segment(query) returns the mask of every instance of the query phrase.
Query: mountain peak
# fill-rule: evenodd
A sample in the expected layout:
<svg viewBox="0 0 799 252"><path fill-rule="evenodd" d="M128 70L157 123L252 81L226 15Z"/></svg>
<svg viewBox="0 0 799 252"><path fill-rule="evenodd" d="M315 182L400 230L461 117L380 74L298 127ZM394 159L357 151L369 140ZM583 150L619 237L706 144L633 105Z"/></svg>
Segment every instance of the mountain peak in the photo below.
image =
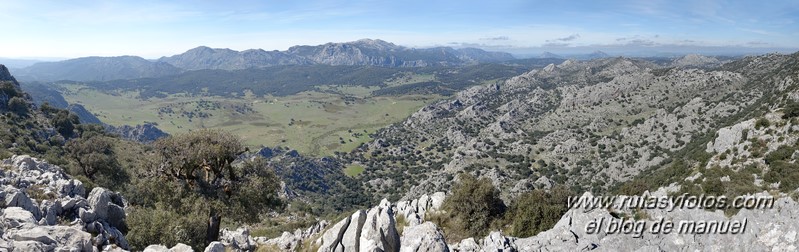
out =
<svg viewBox="0 0 799 252"><path fill-rule="evenodd" d="M17 81L11 74L9 70L5 65L1 64L0 65L0 81L8 81L12 82L19 87L19 85Z"/></svg>
<svg viewBox="0 0 799 252"><path fill-rule="evenodd" d="M0 64L0 81L12 81L15 79L11 75L8 68L4 65Z"/></svg>
<svg viewBox="0 0 799 252"><path fill-rule="evenodd" d="M198 47L188 50L186 53L208 54L211 54L221 52L226 52L231 51L229 52L234 52L233 50L229 49L221 49L213 48L206 46L199 46Z"/></svg>
<svg viewBox="0 0 799 252"><path fill-rule="evenodd" d="M610 55L602 51L598 50L597 50L585 56L588 59L596 59L612 57Z"/></svg>
<svg viewBox="0 0 799 252"><path fill-rule="evenodd" d="M383 46L396 46L395 44L382 40L378 39L374 39L364 38L366 39L361 39L354 42L357 43L370 45Z"/></svg>
<svg viewBox="0 0 799 252"><path fill-rule="evenodd" d="M561 56L553 53L546 51L548 52L544 52L539 55L539 58L564 58Z"/></svg>

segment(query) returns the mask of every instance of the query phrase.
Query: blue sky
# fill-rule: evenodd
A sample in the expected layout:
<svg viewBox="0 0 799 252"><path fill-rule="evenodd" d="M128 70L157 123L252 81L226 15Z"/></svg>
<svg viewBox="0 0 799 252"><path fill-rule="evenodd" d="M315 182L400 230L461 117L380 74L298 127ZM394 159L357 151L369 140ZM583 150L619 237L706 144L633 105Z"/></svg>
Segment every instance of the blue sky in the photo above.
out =
<svg viewBox="0 0 799 252"><path fill-rule="evenodd" d="M628 1L414 1L323 1L14 1L0 0L0 26L4 35L0 42L0 57L15 58L135 55L152 58L177 54L201 45L239 50L258 48L266 50L284 50L293 45L314 45L329 42L343 42L366 38L382 39L400 45L414 47L449 46L468 46L519 53L535 53L549 51L565 53L587 51L596 49L623 54L636 51L799 50L799 1L668 1L650 0Z"/></svg>

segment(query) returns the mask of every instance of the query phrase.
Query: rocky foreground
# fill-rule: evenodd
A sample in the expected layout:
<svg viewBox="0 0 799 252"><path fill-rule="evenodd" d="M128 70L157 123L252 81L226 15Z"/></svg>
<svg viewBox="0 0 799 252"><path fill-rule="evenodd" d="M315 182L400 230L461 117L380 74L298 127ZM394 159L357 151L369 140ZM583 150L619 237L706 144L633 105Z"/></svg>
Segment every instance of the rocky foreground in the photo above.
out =
<svg viewBox="0 0 799 252"><path fill-rule="evenodd" d="M712 211L676 207L670 212L668 208L647 210L643 217L634 219L630 211L617 204L608 209L573 209L568 211L552 229L527 238L508 237L497 230L482 238L468 238L456 243L447 243L441 229L435 224L424 220L424 214L437 211L440 204L437 197L424 197L410 202L398 202L395 206L384 200L379 206L366 211L360 211L334 225L314 242L321 246L318 251L586 251L590 250L603 251L796 251L799 246L798 228L799 204L789 196L783 194L776 197L772 208L742 209L735 215L727 217L722 210ZM682 221L703 222L708 223L737 222L743 225L736 234L731 228L724 233L710 234L709 228L703 231L698 228L679 231L679 225L669 234L654 234L651 227L662 221L678 224ZM397 216L403 216L407 221L401 236L397 235L394 223ZM630 230L619 229L615 232L608 228L610 222L629 223ZM654 198L666 196L668 192L677 191L675 187L663 188L651 194ZM594 232L588 231L589 223L603 219L605 223ZM763 197L773 196L765 192L751 196ZM639 230L634 228L633 223L643 227ZM583 198L593 197L589 192ZM280 248L289 251L289 246Z"/></svg>
<svg viewBox="0 0 799 252"><path fill-rule="evenodd" d="M445 193L436 193L412 200L393 203L385 200L371 209L356 211L348 217L331 225L323 221L309 228L285 233L278 238L250 237L248 229L223 230L220 240L209 245L204 251L252 251L259 249L290 251L296 250L341 251L565 251L588 250L608 251L625 250L648 251L678 251L691 250L714 251L795 251L799 246L798 229L799 204L786 194L775 195L774 207L742 210L728 218L721 210L713 211L679 208L646 210L642 216L632 220L632 213L617 205L609 208L569 210L554 227L533 237L524 238L508 237L497 230L482 238L470 238L454 243L447 243L445 235L436 224L425 220L426 215L440 210L445 198ZM70 178L61 168L25 155L3 160L0 165L0 204L2 215L0 219L0 251L123 251L127 249L125 215L126 200L122 196L103 188L93 188L85 199L85 188L80 181ZM662 219L676 223L683 220L704 221L745 221L745 225L739 234L715 234L685 233L653 234L648 228ZM646 224L647 229L633 230L629 233L608 231L607 223L626 220ZM151 245L144 251L193 251L189 246L178 244L171 248L161 245ZM596 232L587 231L588 223L602 219L606 222ZM677 188L672 187L653 192L652 196L663 196ZM761 197L773 196L767 193L759 193ZM581 197L590 198L591 194L586 193Z"/></svg>

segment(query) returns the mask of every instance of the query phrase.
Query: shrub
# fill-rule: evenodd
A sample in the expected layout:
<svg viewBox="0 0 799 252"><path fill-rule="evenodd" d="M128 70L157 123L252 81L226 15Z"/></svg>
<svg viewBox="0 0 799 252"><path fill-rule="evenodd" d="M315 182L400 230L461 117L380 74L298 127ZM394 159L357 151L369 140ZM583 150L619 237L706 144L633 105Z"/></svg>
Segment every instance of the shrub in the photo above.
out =
<svg viewBox="0 0 799 252"><path fill-rule="evenodd" d="M8 110L20 116L26 116L28 113L28 105L27 101L23 98L19 97L14 97L8 100Z"/></svg>
<svg viewBox="0 0 799 252"><path fill-rule="evenodd" d="M760 129L764 127L768 127L770 126L770 122L768 119L764 118L759 118L755 123L755 127L756 129Z"/></svg>
<svg viewBox="0 0 799 252"><path fill-rule="evenodd" d="M574 193L564 186L557 186L550 191L535 190L519 195L510 207L505 217L506 223L511 224L511 235L519 237L529 237L551 228L558 222L564 213L568 210L567 201L570 196L574 196Z"/></svg>
<svg viewBox="0 0 799 252"><path fill-rule="evenodd" d="M780 182L780 191L785 192L790 192L796 190L799 186L799 165L781 160L773 162L769 165L770 169L764 177L764 180L771 183Z"/></svg>
<svg viewBox="0 0 799 252"><path fill-rule="evenodd" d="M767 164L770 164L776 161L781 160L785 160L791 158L791 157L796 150L795 148L787 145L782 145L776 150L771 152L764 158Z"/></svg>
<svg viewBox="0 0 799 252"><path fill-rule="evenodd" d="M462 173L459 177L459 182L453 185L450 196L446 198L443 204L443 209L447 212L448 216L440 219L439 225L446 228L448 238L463 237L472 237L485 236L493 221L497 220L501 217L505 210L506 206L499 197L500 193L493 185L490 179L486 178L478 179L471 175Z"/></svg>
<svg viewBox="0 0 799 252"><path fill-rule="evenodd" d="M799 102L797 102L792 100L787 103L787 104L783 110L784 113L782 117L783 119L787 119L797 117L799 117Z"/></svg>
<svg viewBox="0 0 799 252"><path fill-rule="evenodd" d="M79 118L75 115L65 110L60 110L52 117L51 122L55 128L63 137L67 138L72 137L74 128L75 129L75 124L79 124Z"/></svg>
<svg viewBox="0 0 799 252"><path fill-rule="evenodd" d="M204 240L207 229L207 217L196 212L188 212L184 213L172 211L162 206L155 208L143 208L133 207L128 211L126 220L131 229L126 236L130 246L131 251L142 251L147 246L151 244L162 244L168 247L172 247L178 243L183 243L191 246L196 250L205 248Z"/></svg>

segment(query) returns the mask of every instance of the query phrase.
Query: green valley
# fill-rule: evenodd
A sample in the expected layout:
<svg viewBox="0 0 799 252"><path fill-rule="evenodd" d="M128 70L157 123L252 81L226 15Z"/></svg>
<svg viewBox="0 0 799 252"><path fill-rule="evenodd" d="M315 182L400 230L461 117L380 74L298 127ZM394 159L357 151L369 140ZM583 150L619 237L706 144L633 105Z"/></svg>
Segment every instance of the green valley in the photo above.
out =
<svg viewBox="0 0 799 252"><path fill-rule="evenodd" d="M354 86L322 86L313 91L306 91L286 96L256 96L250 92L240 95L227 97L205 94L172 94L162 97L141 98L138 92L120 90L104 91L80 84L56 84L68 103L82 104L104 122L114 126L139 124L149 121L168 133L172 134L204 128L217 128L226 130L241 136L246 144L252 147L265 146L284 146L313 155L332 155L336 151L347 152L370 140L369 135L381 128L402 120L424 105L442 97L435 94L420 95L413 94L394 96L373 96L369 93L377 88Z"/></svg>

